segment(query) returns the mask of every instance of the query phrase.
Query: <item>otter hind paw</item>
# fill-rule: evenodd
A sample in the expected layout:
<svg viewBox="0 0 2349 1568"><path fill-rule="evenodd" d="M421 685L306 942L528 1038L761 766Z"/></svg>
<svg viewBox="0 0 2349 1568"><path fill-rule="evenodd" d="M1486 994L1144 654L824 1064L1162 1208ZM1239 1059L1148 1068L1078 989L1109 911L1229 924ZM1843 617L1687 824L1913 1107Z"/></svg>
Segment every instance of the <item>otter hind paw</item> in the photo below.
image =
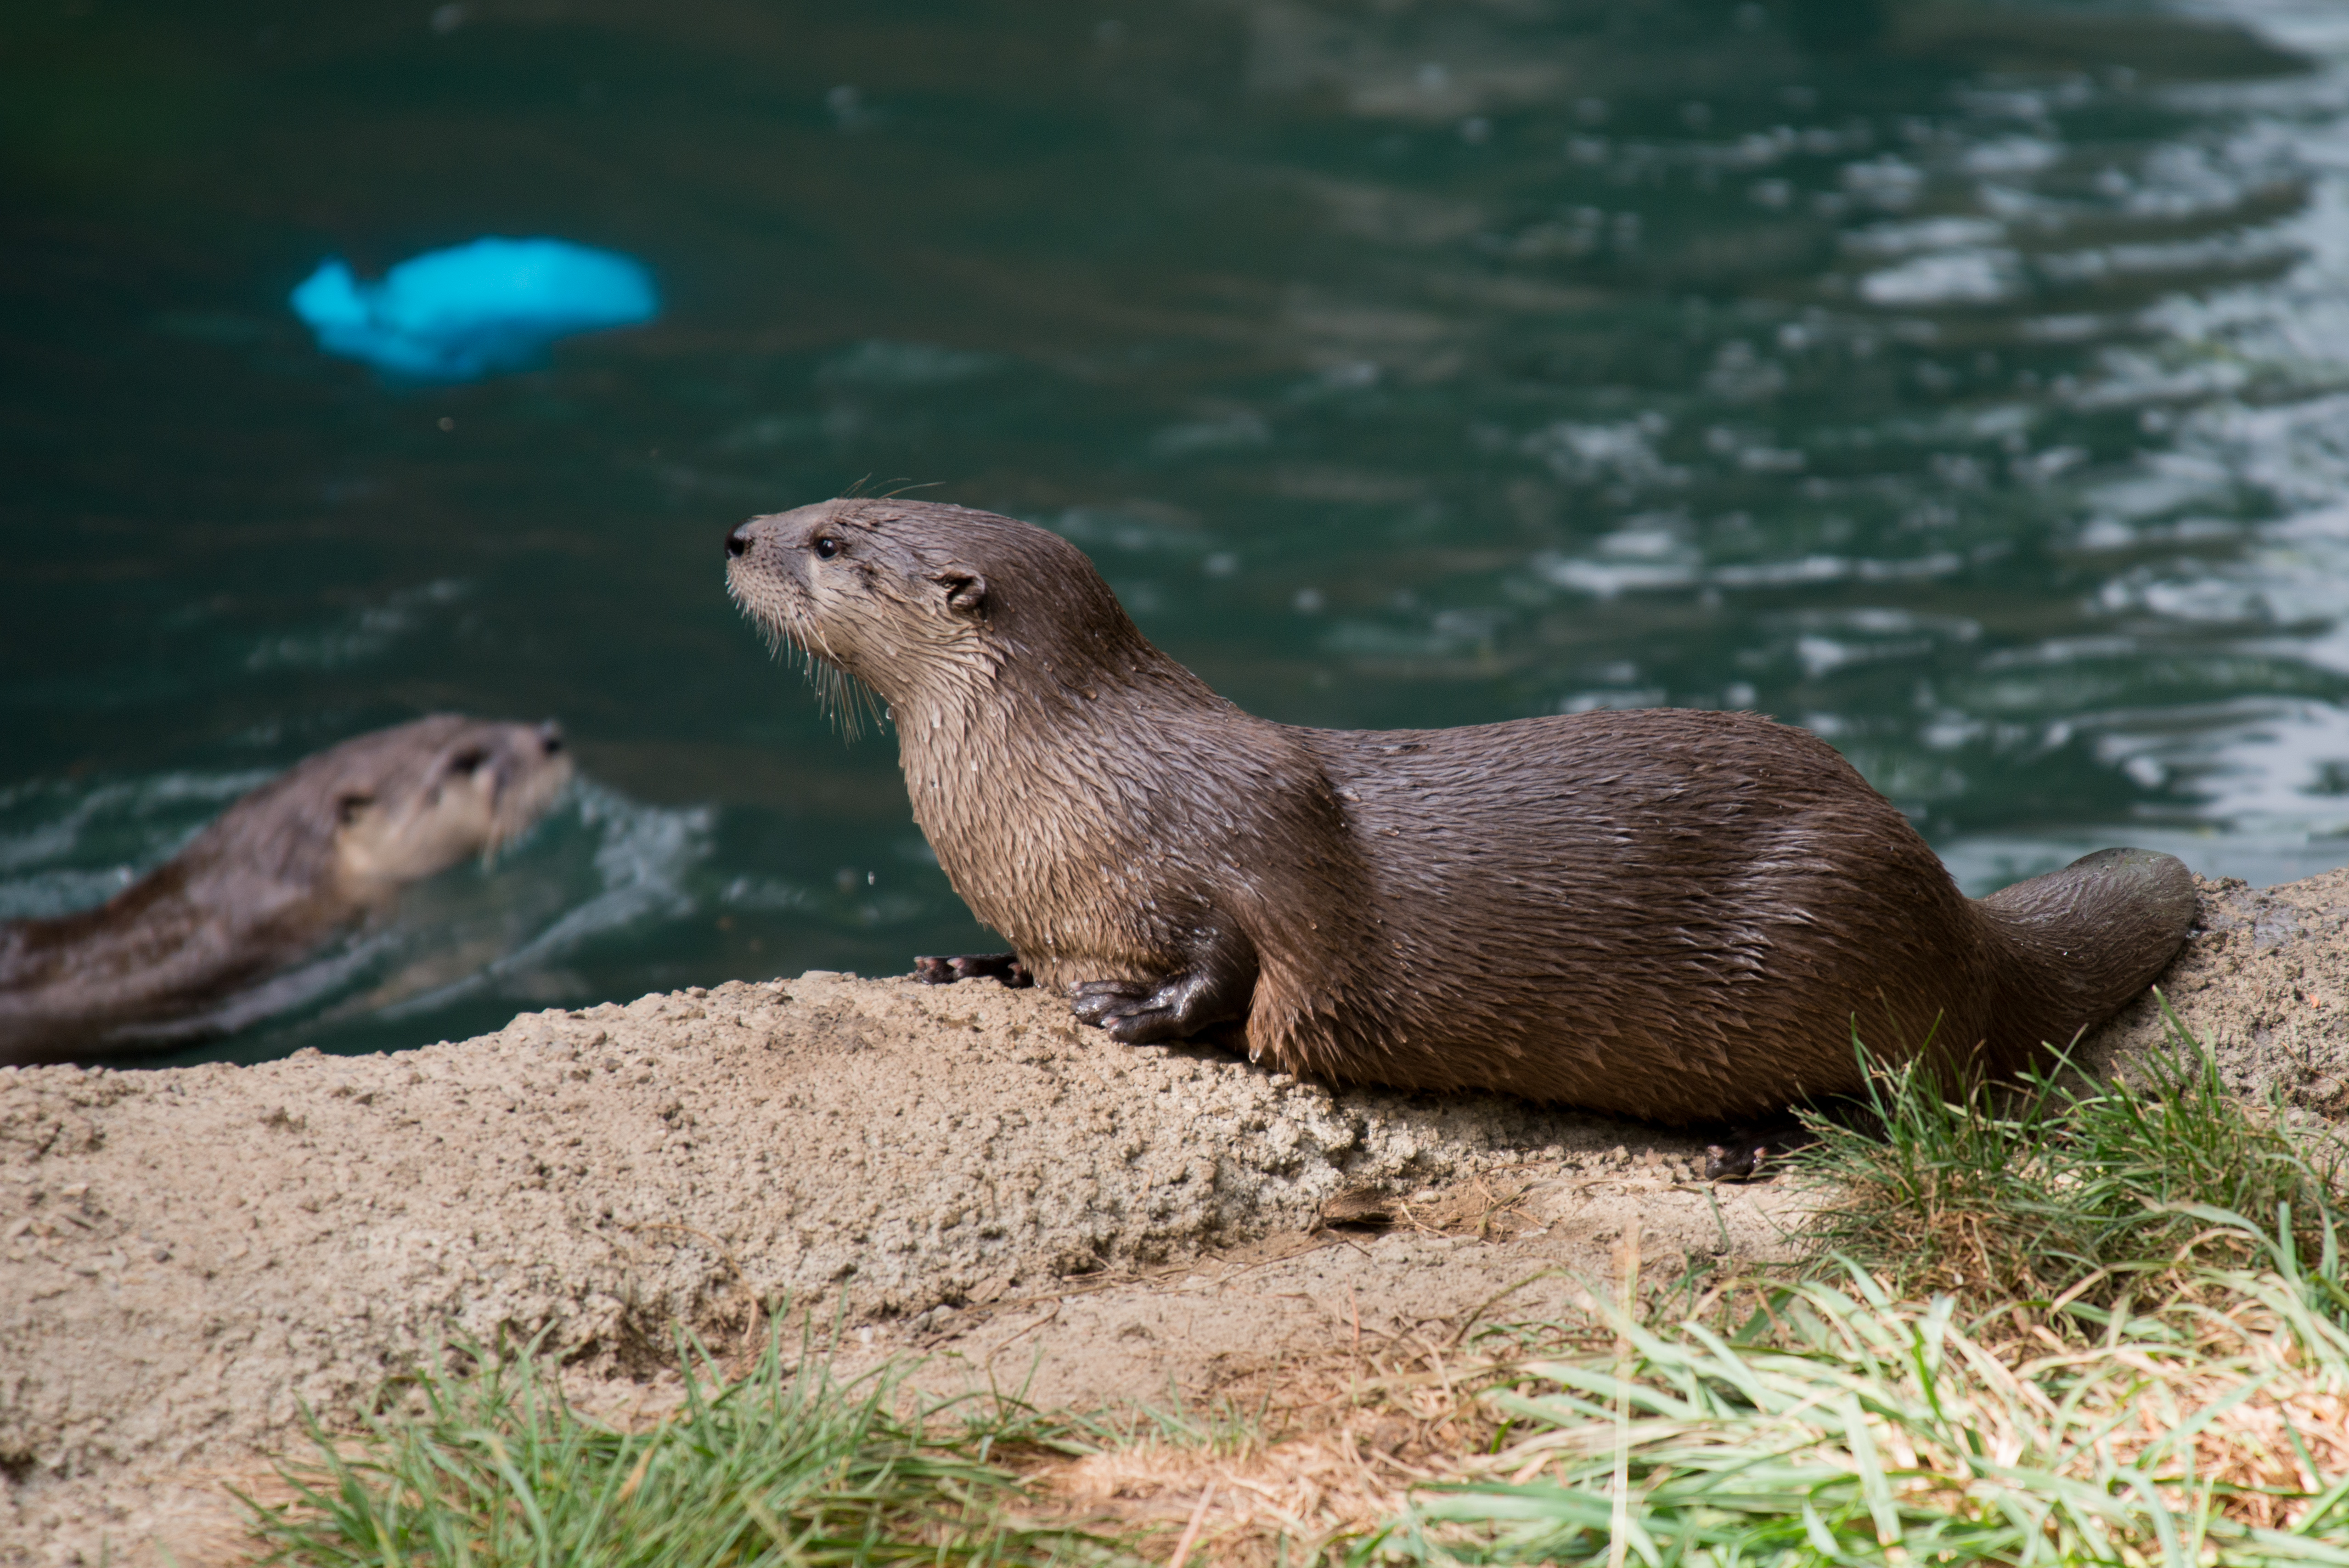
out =
<svg viewBox="0 0 2349 1568"><path fill-rule="evenodd" d="M1025 988L1034 984L1032 975L1014 953L944 956L922 956L915 958L915 979L928 984L951 984L966 979L994 978L1009 989Z"/></svg>
<svg viewBox="0 0 2349 1568"><path fill-rule="evenodd" d="M1786 1118L1733 1129L1723 1142L1707 1146L1703 1179L1718 1182L1747 1182L1771 1179L1784 1168L1785 1156L1817 1141L1816 1136L1800 1120Z"/></svg>
<svg viewBox="0 0 2349 1568"><path fill-rule="evenodd" d="M1703 1179L1713 1182L1742 1182L1764 1179L1772 1150L1766 1141L1740 1140L1730 1143L1707 1145Z"/></svg>

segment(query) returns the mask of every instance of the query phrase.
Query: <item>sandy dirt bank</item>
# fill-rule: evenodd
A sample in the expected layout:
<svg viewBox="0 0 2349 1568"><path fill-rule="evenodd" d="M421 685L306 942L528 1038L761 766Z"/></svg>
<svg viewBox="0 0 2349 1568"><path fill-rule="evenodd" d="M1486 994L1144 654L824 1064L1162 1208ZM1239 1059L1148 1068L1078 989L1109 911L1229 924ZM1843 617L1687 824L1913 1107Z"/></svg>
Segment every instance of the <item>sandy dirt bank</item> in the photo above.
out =
<svg viewBox="0 0 2349 1568"><path fill-rule="evenodd" d="M1659 1268L1694 1254L1783 1257L1799 1244L1800 1199L1781 1184L1710 1191L1688 1175L1701 1139L1495 1098L1325 1090L1202 1048L1122 1048L1074 1025L1058 1000L977 981L948 989L814 973L517 1018L496 1034L387 1055L157 1072L0 1069L0 1562L147 1561L159 1539L183 1563L221 1559L229 1515L207 1473L241 1473L291 1433L298 1402L347 1417L438 1336L545 1335L587 1381L616 1389L657 1369L678 1321L728 1344L783 1306L846 1314L857 1354L927 1353L934 1381L1032 1371L1038 1397L1081 1403L1194 1390L1343 1332L1457 1321L1512 1285L1511 1315L1553 1313L1635 1220ZM2232 1080L2336 1115L2349 1096L2349 871L2265 890L2206 883L2201 929L2164 982L2181 1016L2215 1044ZM1410 1214L1390 1235L1349 1235L1317 1227L1325 1206L1367 1191L1404 1199ZM2161 1038L2149 1001L2118 1020L2085 1054L2108 1067Z"/></svg>

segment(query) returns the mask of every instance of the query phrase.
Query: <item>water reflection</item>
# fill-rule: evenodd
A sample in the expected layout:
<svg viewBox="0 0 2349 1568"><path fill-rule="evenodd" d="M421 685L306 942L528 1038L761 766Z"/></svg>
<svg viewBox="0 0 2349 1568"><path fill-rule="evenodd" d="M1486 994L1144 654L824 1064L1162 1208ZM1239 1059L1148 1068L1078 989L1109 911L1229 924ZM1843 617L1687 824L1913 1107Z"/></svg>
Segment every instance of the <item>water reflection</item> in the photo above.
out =
<svg viewBox="0 0 2349 1568"><path fill-rule="evenodd" d="M1411 726L1651 702L1760 708L1826 734L1904 806L1977 889L2116 839L2175 849L2200 869L2272 879L2349 859L2349 33L2330 5L2261 0L2097 14L1837 0L1376 6L1237 0L1107 13L1033 0L924 13L694 1L639 17L591 6L371 6L254 26L125 5L27 26L0 93L11 120L6 435L19 482L6 512L0 830L26 850L0 871L0 909L94 887L165 857L187 824L154 816L61 841L50 830L109 790L269 770L336 736L429 707L561 714L608 814L551 825L543 899L400 994L352 988L300 1027L330 1047L492 1024L517 996L574 1001L814 965L880 971L981 940L913 839L887 738L844 748L793 676L768 665L718 590L718 534L740 516L866 483L1004 509L1061 530L1092 554L1151 635L1252 710L1306 723ZM638 337L561 348L552 369L424 397L319 359L274 302L329 249L369 267L478 232L562 233L646 258L671 312Z"/></svg>

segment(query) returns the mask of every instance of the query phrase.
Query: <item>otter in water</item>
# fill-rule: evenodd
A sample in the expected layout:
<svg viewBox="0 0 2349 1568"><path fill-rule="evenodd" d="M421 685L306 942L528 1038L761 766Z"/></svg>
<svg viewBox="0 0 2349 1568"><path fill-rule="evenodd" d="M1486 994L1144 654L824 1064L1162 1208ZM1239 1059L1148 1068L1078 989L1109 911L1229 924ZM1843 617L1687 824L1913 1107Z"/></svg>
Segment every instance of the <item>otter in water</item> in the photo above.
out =
<svg viewBox="0 0 2349 1568"><path fill-rule="evenodd" d="M357 737L311 757L235 802L172 859L97 908L53 919L0 923L0 1064L66 1060L146 1049L211 1031L210 1011L314 950L336 932L389 904L401 888L511 839L545 813L570 777L571 764L557 725L492 722L438 714Z"/></svg>
<svg viewBox="0 0 2349 1568"><path fill-rule="evenodd" d="M1807 732L1740 711L1605 711L1444 730L1369 732L1286 726L1245 713L1143 639L1084 555L1053 533L999 515L938 504L841 499L744 523L727 536L729 591L771 635L872 689L890 708L916 815L957 890L1017 954L923 961L926 979L988 972L1066 989L1080 1018L1134 1044L1241 1024L1251 1058L1326 1079L1428 1089L1485 1088L1673 1124L1746 1121L1863 1085L1854 1032L1880 1060L1931 1053L1954 1065L2007 1072L2043 1042L2067 1043L2146 988L2183 943L2197 908L2190 875L2170 856L2116 848L1980 900L1966 898L1913 826L1829 746Z"/></svg>

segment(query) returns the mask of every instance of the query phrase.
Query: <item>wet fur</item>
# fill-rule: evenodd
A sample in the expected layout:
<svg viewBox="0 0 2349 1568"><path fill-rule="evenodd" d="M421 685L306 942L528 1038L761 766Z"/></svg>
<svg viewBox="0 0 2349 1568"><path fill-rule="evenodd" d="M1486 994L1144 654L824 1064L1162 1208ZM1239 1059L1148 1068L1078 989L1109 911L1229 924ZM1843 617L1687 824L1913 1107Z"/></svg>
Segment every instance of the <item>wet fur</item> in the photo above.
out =
<svg viewBox="0 0 2349 1568"><path fill-rule="evenodd" d="M1007 517L929 503L845 500L751 522L730 538L730 592L770 632L874 690L893 710L915 814L957 890L1044 984L1076 990L1079 1012L1132 1041L1240 1020L1253 1058L1327 1079L1434 1089L1480 1087L1674 1123L1747 1119L1859 1085L1852 1033L1896 1060L1927 1048L1998 1072L2099 1022L2147 985L2182 943L2195 910L2190 877L2170 857L2114 850L1981 901L1966 898L1909 822L1821 740L1748 713L1609 711L1431 732L1347 732L1278 724L1243 712L1143 639L1084 556L1059 536Z"/></svg>
<svg viewBox="0 0 2349 1568"><path fill-rule="evenodd" d="M392 900L402 887L471 857L491 853L544 813L569 777L571 763L553 726L494 723L441 714L356 738L309 758L233 804L171 860L100 906L58 918L0 923L0 1064L91 1058L201 1033L205 1010L305 956L336 933Z"/></svg>

